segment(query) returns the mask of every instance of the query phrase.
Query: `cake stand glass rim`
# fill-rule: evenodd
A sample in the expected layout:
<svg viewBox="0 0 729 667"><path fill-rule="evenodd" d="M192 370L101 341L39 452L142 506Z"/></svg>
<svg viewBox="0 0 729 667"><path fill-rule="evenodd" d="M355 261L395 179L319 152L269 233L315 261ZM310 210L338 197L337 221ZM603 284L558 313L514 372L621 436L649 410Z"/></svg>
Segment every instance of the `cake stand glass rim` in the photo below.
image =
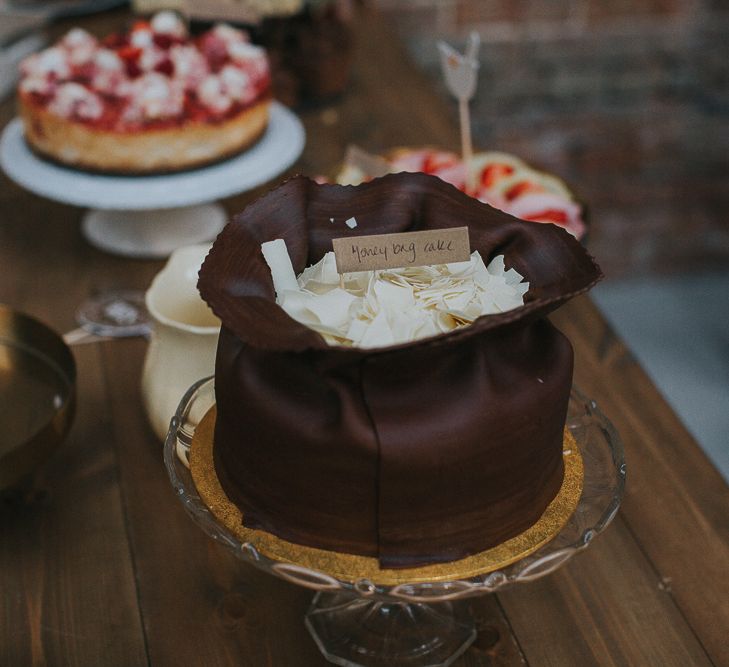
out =
<svg viewBox="0 0 729 667"><path fill-rule="evenodd" d="M264 531L251 529L245 526L240 508L230 501L221 484L213 463L214 435L216 416L215 407L211 407L195 429L189 456L190 470L195 488L202 501L225 528L241 543L251 543L262 555L280 563L276 566L289 577L308 571L320 572L339 580L350 582L366 581L379 585L397 585L403 583L431 583L476 577L505 567L526 557L554 538L567 522L578 504L582 492L583 470L581 453L571 433L565 428L563 444L564 476L559 490L537 521L518 534L492 546L447 562L438 562L398 569L382 568L376 557L350 554L301 545Z"/></svg>
<svg viewBox="0 0 729 667"><path fill-rule="evenodd" d="M608 443L615 474L614 482L613 497L592 529L586 530L583 535L584 541L583 548L590 542L592 538L604 530L617 514L624 494L627 470L623 445L621 440L613 424L601 411L596 401L587 397L577 386L572 385L570 402L577 401L584 405L600 430Z"/></svg>
<svg viewBox="0 0 729 667"><path fill-rule="evenodd" d="M206 378L194 384L184 396L170 426L164 449L165 462L172 484L189 515L211 537L231 549L235 555L259 568L296 584L318 591L341 591L376 599L419 602L447 601L494 591L516 583L531 581L554 571L574 555L588 546L609 524L617 512L623 495L626 471L622 445L614 428L594 402L574 387L571 395L567 426L579 444L585 469L583 494L576 509L562 530L549 542L524 558L503 568L478 576L450 581L400 583L395 585L377 584L369 580L346 581L316 570L274 560L261 553L250 543L239 540L219 522L197 493L189 470L183 462L187 457L194 430L191 420L200 419L214 403L213 378Z"/></svg>

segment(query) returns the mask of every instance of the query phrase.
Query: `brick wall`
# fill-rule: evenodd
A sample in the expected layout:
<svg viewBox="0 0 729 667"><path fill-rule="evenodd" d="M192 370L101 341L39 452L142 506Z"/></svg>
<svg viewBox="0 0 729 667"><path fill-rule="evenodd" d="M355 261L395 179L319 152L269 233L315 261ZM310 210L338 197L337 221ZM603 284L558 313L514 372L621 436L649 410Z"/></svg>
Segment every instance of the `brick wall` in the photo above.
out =
<svg viewBox="0 0 729 667"><path fill-rule="evenodd" d="M511 151L564 177L591 207L593 228L590 246L609 275L618 276L630 272L668 271L729 265L729 3L725 0L554 0L545 3L526 0L376 0L382 10L392 15L415 61L425 68L442 91L435 41L442 36L459 47L470 30L477 29L482 38L479 92L473 103L474 141L478 147Z"/></svg>

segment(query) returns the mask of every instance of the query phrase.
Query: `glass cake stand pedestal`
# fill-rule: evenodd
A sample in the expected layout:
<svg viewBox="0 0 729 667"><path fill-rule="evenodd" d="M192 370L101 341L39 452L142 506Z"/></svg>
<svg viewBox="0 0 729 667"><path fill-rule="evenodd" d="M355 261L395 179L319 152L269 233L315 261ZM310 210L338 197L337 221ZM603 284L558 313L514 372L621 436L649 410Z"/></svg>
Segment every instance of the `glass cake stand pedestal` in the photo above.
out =
<svg viewBox="0 0 729 667"><path fill-rule="evenodd" d="M260 531L236 530L234 525L241 517L231 519L225 502L211 501L200 479L215 469L210 461L208 472L197 470L197 485L190 470L191 447L201 449L198 443L202 430L213 431L206 422L215 404L213 379L209 378L194 384L183 398L171 424L164 448L165 462L172 484L187 512L209 536L228 547L240 559L292 583L317 591L304 622L323 655L332 663L346 667L445 667L452 664L476 638L475 623L462 600L537 579L554 571L580 551L608 526L618 510L624 489L625 465L622 446L615 430L595 404L574 388L571 395L567 423L566 447L578 447L579 453L565 449L565 456L577 455L581 462L566 465L565 478L581 477L573 505L569 505L570 490L566 491L569 513L552 531L547 540L526 549L517 539L510 555L500 547L462 562L409 570L388 570L371 573L354 557L289 545ZM483 571L467 572L466 563L479 563Z"/></svg>
<svg viewBox="0 0 729 667"><path fill-rule="evenodd" d="M89 243L109 253L130 257L164 258L177 248L214 239L227 221L226 211L215 200L250 190L263 184L282 173L296 161L305 146L305 132L297 116L279 103L272 102L269 125L262 137L251 147L234 157L208 166L176 173L139 176L111 175L77 170L37 157L24 140L22 121L17 117L7 125L0 141L0 164L8 176L25 189L53 200L90 209L85 213L82 223L83 234Z"/></svg>

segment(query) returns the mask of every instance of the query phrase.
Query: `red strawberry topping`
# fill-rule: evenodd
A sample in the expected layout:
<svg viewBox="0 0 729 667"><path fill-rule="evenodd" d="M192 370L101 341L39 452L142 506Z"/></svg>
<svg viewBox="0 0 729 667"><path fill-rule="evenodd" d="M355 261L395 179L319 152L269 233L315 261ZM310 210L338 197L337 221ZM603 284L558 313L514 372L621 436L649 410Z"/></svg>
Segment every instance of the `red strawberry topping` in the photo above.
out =
<svg viewBox="0 0 729 667"><path fill-rule="evenodd" d="M458 163L458 160L450 157L449 156L445 157L436 153L432 153L427 155L424 162L422 171L427 174L431 174L441 169L454 166Z"/></svg>
<svg viewBox="0 0 729 667"><path fill-rule="evenodd" d="M119 49L117 53L124 62L127 74L131 78L136 78L141 75L142 71L138 63L142 50L143 49L129 45L128 45Z"/></svg>
<svg viewBox="0 0 729 667"><path fill-rule="evenodd" d="M224 41L212 34L208 33L202 36L200 44L200 49L205 56L212 71L218 73L227 62L229 58L227 46Z"/></svg>
<svg viewBox="0 0 729 667"><path fill-rule="evenodd" d="M210 114L205 106L201 104L194 93L188 92L185 98L185 113L188 118L198 120L204 120L208 119Z"/></svg>
<svg viewBox="0 0 729 667"><path fill-rule="evenodd" d="M172 77L174 73L174 63L168 58L166 58L156 65L155 70L156 71L169 77Z"/></svg>
<svg viewBox="0 0 729 667"><path fill-rule="evenodd" d="M125 63L125 65L127 74L131 79L135 79L139 77L142 73L141 69L136 61L129 61Z"/></svg>
<svg viewBox="0 0 729 667"><path fill-rule="evenodd" d="M511 165L493 163L487 166L483 171L481 175L481 185L486 188L490 188L500 179L513 173L514 169Z"/></svg>
<svg viewBox="0 0 729 667"><path fill-rule="evenodd" d="M113 33L104 38L102 42L107 48L114 49L120 49L128 45L129 43L128 35L121 33Z"/></svg>
<svg viewBox="0 0 729 667"><path fill-rule="evenodd" d="M137 61L142 52L141 48L129 45L126 45L118 50L119 57L126 61Z"/></svg>
<svg viewBox="0 0 729 667"><path fill-rule="evenodd" d="M507 190L505 194L506 201L511 201L527 193L543 192L544 188L540 185L529 181L522 181L517 183Z"/></svg>
<svg viewBox="0 0 729 667"><path fill-rule="evenodd" d="M27 59L23 79L32 79L23 91L35 104L47 106L54 101L59 84L79 84L90 92L101 111L77 121L97 126L115 128L118 132L138 128L141 123L146 127L165 127L192 119L200 121L217 122L237 112L266 93L269 85L267 65L260 63L260 48L247 61L248 54L234 60L229 55L230 43L246 45L246 34L231 27L214 29L198 38L189 37L180 20L170 22L169 16L155 22L137 21L127 34L114 33L94 44L90 56L82 60L64 51L63 74L50 70L32 78L33 68L40 70L36 60ZM197 89L208 79L213 79L227 64L234 73L240 70L243 83L229 97L225 112L221 113L211 101L198 98ZM249 67L258 67L264 71L256 76L248 75ZM166 99L166 90L171 98Z"/></svg>
<svg viewBox="0 0 729 667"><path fill-rule="evenodd" d="M154 43L161 49L168 50L172 45L182 43L184 41L170 34L154 33L153 38Z"/></svg>
<svg viewBox="0 0 729 667"><path fill-rule="evenodd" d="M72 81L83 84L87 84L91 81L93 74L94 69L92 63L85 63L85 64L75 68L74 67L73 74L70 79Z"/></svg>
<svg viewBox="0 0 729 667"><path fill-rule="evenodd" d="M523 216L523 219L532 221L545 222L551 222L557 224L565 225L568 221L568 217L565 211L552 209L536 213Z"/></svg>

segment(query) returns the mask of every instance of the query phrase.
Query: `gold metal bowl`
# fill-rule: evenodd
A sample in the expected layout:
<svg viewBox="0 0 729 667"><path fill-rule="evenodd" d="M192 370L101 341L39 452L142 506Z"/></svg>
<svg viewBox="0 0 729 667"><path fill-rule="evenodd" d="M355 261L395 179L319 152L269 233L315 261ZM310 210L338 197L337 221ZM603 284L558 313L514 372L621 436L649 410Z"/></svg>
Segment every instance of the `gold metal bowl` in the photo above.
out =
<svg viewBox="0 0 729 667"><path fill-rule="evenodd" d="M49 458L68 433L74 416L76 373L75 361L68 347L57 333L36 319L0 304L0 492L21 487L31 478L34 471Z"/></svg>

